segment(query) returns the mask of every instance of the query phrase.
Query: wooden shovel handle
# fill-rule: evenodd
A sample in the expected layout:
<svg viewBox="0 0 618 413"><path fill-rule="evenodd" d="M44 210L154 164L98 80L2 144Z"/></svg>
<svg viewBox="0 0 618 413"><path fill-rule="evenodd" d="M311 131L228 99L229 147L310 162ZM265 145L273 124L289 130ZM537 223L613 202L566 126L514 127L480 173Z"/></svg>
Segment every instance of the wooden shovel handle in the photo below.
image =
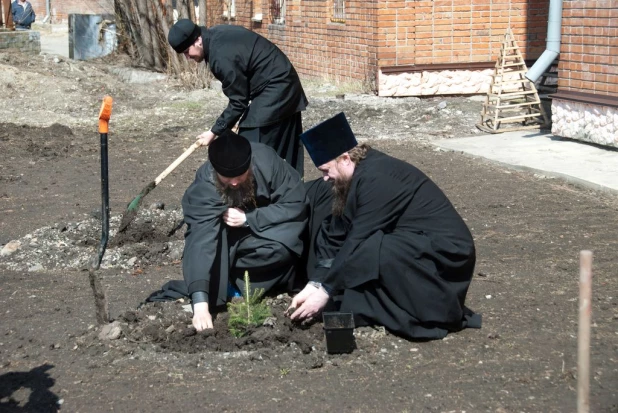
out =
<svg viewBox="0 0 618 413"><path fill-rule="evenodd" d="M170 165L158 176L155 179L155 185L157 185L170 173L181 163L190 155L201 145L197 141L193 144L181 155Z"/></svg>

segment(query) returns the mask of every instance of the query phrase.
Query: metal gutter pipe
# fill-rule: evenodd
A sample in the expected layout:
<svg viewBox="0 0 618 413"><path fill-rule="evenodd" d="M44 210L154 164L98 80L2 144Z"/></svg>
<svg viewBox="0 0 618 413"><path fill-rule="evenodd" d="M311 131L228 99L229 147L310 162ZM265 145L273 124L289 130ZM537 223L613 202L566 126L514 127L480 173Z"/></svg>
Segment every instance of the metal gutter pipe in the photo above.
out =
<svg viewBox="0 0 618 413"><path fill-rule="evenodd" d="M46 23L50 18L50 1L52 0L46 0L46 15L42 22L42 23Z"/></svg>
<svg viewBox="0 0 618 413"><path fill-rule="evenodd" d="M532 82L535 82L548 68L560 53L562 16L563 0L550 0L550 5L549 10L546 49L543 53L524 76Z"/></svg>

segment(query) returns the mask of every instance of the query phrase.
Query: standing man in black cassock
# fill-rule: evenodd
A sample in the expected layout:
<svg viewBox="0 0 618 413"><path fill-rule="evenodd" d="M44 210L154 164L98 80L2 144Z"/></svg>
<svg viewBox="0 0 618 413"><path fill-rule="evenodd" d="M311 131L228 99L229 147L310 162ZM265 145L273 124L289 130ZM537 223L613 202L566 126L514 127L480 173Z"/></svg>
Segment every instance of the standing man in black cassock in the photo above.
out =
<svg viewBox="0 0 618 413"><path fill-rule="evenodd" d="M231 128L240 120L238 133L252 142L260 142L272 147L284 159L303 176L303 147L299 139L302 129L301 111L306 108L308 103L297 72L285 54L274 44L258 34L240 26L230 25L220 25L209 28L198 26L188 19L182 19L173 25L168 34L168 41L174 50L197 62L206 62L215 78L222 82L222 92L229 98L229 104L210 129L197 137L203 145L207 145L227 128Z"/></svg>
<svg viewBox="0 0 618 413"><path fill-rule="evenodd" d="M191 297L194 311L193 324L198 331L213 327L211 311L227 302L228 283L244 292L243 272L248 270L252 288L268 291L277 288L291 290L294 286L297 265L303 250L303 239L308 219L308 202L303 183L297 172L277 155L273 149L260 143L250 143L244 138L226 129L208 148L209 160L197 170L195 181L188 188L182 200L184 218L187 225L183 258L184 281L169 281L161 291L153 294L147 301L156 301L187 296Z"/></svg>
<svg viewBox="0 0 618 413"><path fill-rule="evenodd" d="M438 339L466 327L480 327L480 317L463 306L475 265L475 249L472 237L466 225L442 191L423 173L412 165L373 149L367 145L358 145L344 114L340 114L305 132L301 138L314 163L323 174L323 180L307 183L312 209L312 246L315 256L310 258L308 271L309 283L293 300L289 311L292 319L299 320L314 317L325 308L331 297L343 312L353 312L356 325L382 325L392 332L409 338Z"/></svg>

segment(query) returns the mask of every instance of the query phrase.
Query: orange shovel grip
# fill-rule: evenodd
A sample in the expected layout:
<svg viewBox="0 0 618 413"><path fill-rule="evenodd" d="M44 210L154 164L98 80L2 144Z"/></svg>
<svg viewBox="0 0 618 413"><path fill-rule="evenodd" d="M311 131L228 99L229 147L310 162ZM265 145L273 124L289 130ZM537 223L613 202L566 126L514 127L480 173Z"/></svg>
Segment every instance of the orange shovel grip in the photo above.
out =
<svg viewBox="0 0 618 413"><path fill-rule="evenodd" d="M103 100L99 115L99 133L108 133L108 125L111 115L112 108L112 104L113 100L111 96L104 96Z"/></svg>

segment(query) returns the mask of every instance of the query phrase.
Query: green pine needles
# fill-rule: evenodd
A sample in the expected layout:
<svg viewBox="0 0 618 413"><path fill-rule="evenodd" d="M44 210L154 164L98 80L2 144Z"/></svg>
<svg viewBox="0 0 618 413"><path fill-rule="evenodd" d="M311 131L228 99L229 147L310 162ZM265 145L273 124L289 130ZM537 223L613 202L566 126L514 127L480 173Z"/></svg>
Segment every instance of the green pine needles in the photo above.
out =
<svg viewBox="0 0 618 413"><path fill-rule="evenodd" d="M270 308L262 301L263 289L255 289L251 295L251 289L248 271L245 271L244 276L245 287L243 293L244 300L240 300L227 303L227 307L229 315L228 327L231 334L236 337L241 337L246 334L250 328L262 325L266 318L271 316Z"/></svg>

